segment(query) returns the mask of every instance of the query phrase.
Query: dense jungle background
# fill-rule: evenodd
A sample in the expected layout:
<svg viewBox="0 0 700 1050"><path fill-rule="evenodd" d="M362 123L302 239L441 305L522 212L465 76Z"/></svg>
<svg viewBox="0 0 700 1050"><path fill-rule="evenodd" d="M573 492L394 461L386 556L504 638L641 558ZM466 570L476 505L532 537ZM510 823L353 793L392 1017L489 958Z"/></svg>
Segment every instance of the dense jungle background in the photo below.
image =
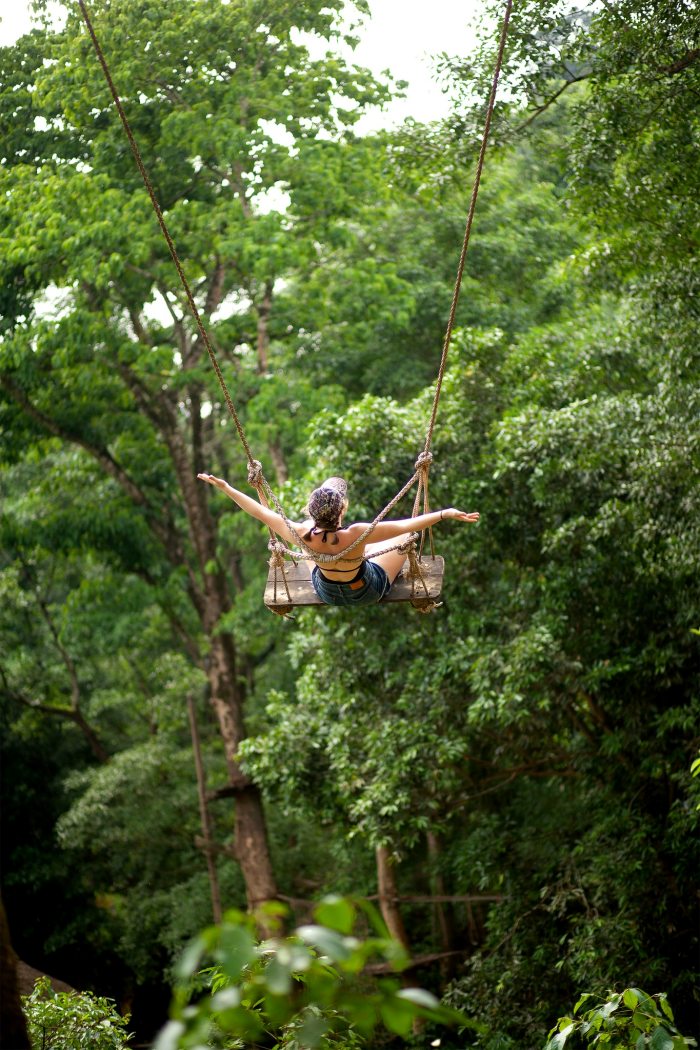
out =
<svg viewBox="0 0 700 1050"><path fill-rule="evenodd" d="M300 919L325 892L374 897L382 885L390 928L418 962L411 977L489 1027L490 1036L446 1034L442 1046L535 1049L579 994L635 985L669 994L680 1030L698 1035L698 782L690 772L700 744L700 16L693 2L636 0L568 6L548 0L519 0L515 9L433 447L431 504L481 511L478 527L444 524L434 534L447 563L443 607L426 617L405 606L300 612L291 624L264 609L266 532L195 476L208 470L249 491L243 455L76 7L61 30L39 25L0 55L0 716L2 720L3 896L16 953L31 965L133 1010L131 1029L147 1040L166 1017L173 963L189 937L212 920L211 882L202 837L187 699L201 735L220 898L225 909L280 895ZM410 475L423 442L458 259L498 32L499 8L484 8L476 52L435 59L454 106L446 123L359 135L357 120L401 88L354 65L346 43L367 11L335 0L168 0L93 0L93 18L247 434L287 510L300 515L309 489L331 473L348 477L353 519L371 517Z"/></svg>

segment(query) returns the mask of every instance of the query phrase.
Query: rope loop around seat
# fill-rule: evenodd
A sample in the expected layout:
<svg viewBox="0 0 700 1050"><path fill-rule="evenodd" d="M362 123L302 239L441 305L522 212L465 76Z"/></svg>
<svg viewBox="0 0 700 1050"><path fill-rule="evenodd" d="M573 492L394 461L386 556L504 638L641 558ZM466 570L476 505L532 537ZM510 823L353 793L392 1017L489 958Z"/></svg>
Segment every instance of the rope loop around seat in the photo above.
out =
<svg viewBox="0 0 700 1050"><path fill-rule="evenodd" d="M285 563L285 556L287 552L286 546L282 543L276 540L271 539L268 544L268 548L271 553L270 559L269 561L270 567L284 567Z"/></svg>
<svg viewBox="0 0 700 1050"><path fill-rule="evenodd" d="M269 566L273 573L274 604L276 605L278 601L278 587L280 580L283 584L288 605L292 606L292 599L286 572L285 553L286 549L283 543L279 542L271 536L268 546L270 553ZM285 611L276 608L273 610L286 618L290 618Z"/></svg>

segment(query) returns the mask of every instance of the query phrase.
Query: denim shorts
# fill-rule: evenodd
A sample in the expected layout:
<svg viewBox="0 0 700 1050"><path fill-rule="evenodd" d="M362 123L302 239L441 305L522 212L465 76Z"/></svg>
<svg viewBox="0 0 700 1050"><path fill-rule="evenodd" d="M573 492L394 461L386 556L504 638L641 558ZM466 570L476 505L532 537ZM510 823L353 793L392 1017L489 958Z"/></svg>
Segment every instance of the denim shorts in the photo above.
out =
<svg viewBox="0 0 700 1050"><path fill-rule="evenodd" d="M351 606L375 604L381 601L389 591L391 584L385 569L373 562L369 560L363 562L362 567L355 578L348 582L330 580L323 576L318 566L314 566L311 577L314 590L320 599L326 604L337 606Z"/></svg>

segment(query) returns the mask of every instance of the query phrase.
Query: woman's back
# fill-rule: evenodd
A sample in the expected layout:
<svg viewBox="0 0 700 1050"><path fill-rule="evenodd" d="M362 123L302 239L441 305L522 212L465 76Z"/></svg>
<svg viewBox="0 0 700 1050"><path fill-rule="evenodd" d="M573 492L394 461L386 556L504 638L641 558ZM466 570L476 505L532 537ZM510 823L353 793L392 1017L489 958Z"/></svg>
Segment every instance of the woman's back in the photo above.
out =
<svg viewBox="0 0 700 1050"><path fill-rule="evenodd" d="M305 545L313 553L339 555L351 545L366 528L365 524L357 523L334 530L323 530L316 528L313 520L308 520L299 526L300 534L304 536ZM367 544L364 540L350 552L347 558L340 558L336 561L329 563L320 560L316 563L324 576L330 579L345 582L360 569Z"/></svg>

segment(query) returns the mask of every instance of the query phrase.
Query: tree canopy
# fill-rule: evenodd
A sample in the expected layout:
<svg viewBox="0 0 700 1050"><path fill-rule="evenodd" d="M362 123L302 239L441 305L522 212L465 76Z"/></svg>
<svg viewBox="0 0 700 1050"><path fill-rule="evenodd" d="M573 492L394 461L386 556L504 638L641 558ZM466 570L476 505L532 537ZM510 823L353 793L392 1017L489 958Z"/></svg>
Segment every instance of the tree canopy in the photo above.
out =
<svg viewBox="0 0 700 1050"><path fill-rule="evenodd" d="M505 1050L561 1039L556 1025L583 992L604 1003L639 986L671 1001L679 1032L697 1030L698 780L690 772L700 744L700 452L697 320L697 11L660 2L566 8L542 0L517 5L433 444L430 503L481 511L477 529L445 524L434 535L447 566L443 606L427 618L390 604L352 617L335 608L301 612L290 625L262 608L266 540L255 522L195 480L210 470L245 488L245 461L77 9L59 31L44 23L0 53L0 714L3 724L4 898L18 954L53 973L134 1007L132 1028L149 1038L160 1024L180 948L208 922L216 891L228 908L282 898L301 924L324 892L374 898L421 984L479 1026L440 1045ZM346 475L354 519L372 518L410 474L423 440L458 257L498 13L486 11L475 54L441 58L456 104L447 124L359 135L356 121L368 107L385 105L399 85L355 66L347 55L365 4L203 1L95 3L89 9L249 441L287 508L298 514L319 477ZM205 781L198 789L187 703L197 712Z"/></svg>

